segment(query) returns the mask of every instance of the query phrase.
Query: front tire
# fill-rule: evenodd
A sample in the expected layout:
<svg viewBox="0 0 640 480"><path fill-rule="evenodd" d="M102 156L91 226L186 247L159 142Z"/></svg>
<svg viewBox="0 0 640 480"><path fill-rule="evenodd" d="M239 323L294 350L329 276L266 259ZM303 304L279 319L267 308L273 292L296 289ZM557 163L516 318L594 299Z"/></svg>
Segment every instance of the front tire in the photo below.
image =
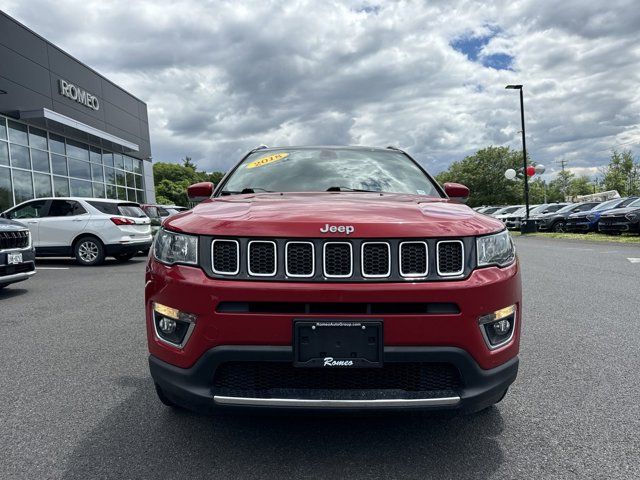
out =
<svg viewBox="0 0 640 480"><path fill-rule="evenodd" d="M74 249L75 258L77 263L83 266L94 266L102 264L105 258L105 248L101 241L95 237L89 236L80 238L75 244Z"/></svg>
<svg viewBox="0 0 640 480"><path fill-rule="evenodd" d="M135 255L135 253L122 253L124 254L120 254L114 255L114 257L118 262L122 262L123 263L128 261L134 257Z"/></svg>
<svg viewBox="0 0 640 480"><path fill-rule="evenodd" d="M558 233L565 233L566 231L566 223L563 221L559 221L555 223L552 228L552 231Z"/></svg>

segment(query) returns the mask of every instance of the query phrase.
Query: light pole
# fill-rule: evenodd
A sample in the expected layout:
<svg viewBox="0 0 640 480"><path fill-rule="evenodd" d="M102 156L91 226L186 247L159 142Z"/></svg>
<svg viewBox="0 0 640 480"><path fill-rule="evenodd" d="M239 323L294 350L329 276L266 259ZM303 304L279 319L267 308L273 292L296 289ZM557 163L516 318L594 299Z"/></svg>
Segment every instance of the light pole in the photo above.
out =
<svg viewBox="0 0 640 480"><path fill-rule="evenodd" d="M524 186L526 213L525 221L522 226L522 233L530 232L535 230L535 226L529 224L529 190L527 170L527 158L526 149L525 128L524 113L523 90L523 85L519 84L511 84L504 87L507 89L515 89L519 90L520 98L522 136L523 158Z"/></svg>

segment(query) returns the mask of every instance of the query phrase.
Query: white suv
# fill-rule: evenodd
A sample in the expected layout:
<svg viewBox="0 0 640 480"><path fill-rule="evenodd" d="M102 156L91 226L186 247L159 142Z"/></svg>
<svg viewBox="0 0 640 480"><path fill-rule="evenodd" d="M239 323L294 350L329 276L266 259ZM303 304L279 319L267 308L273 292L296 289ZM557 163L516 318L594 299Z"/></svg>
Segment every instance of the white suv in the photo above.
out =
<svg viewBox="0 0 640 480"><path fill-rule="evenodd" d="M37 256L73 256L80 265L97 265L103 262L106 256L112 256L121 261L127 261L140 251L148 251L152 242L150 220L137 203L96 198L59 197L55 198L42 198L24 202L2 213L2 217L22 222L29 228Z"/></svg>

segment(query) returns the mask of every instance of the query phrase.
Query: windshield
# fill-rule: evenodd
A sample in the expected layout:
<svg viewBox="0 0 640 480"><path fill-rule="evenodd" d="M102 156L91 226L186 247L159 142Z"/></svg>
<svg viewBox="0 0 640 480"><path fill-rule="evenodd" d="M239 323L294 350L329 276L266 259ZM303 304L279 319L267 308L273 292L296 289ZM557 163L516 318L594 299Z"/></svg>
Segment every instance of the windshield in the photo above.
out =
<svg viewBox="0 0 640 480"><path fill-rule="evenodd" d="M500 215L512 213L521 208L523 207L519 206L511 206L513 207L508 207L501 210L495 213Z"/></svg>
<svg viewBox="0 0 640 480"><path fill-rule="evenodd" d="M235 169L223 187L221 194L272 192L369 191L406 193L441 197L435 185L414 162L401 152L390 150L322 148L305 148L303 149L280 149L276 151L259 151L252 154Z"/></svg>
<svg viewBox="0 0 640 480"><path fill-rule="evenodd" d="M640 207L640 198L638 199L637 199L633 202L626 206L629 207Z"/></svg>
<svg viewBox="0 0 640 480"><path fill-rule="evenodd" d="M598 205L591 210L595 211L601 211L613 208L619 203L620 203L620 199L615 199L613 200L607 201L602 203Z"/></svg>
<svg viewBox="0 0 640 480"><path fill-rule="evenodd" d="M562 213L567 212L571 210L576 207L577 204L570 204L558 210L557 209L557 213Z"/></svg>

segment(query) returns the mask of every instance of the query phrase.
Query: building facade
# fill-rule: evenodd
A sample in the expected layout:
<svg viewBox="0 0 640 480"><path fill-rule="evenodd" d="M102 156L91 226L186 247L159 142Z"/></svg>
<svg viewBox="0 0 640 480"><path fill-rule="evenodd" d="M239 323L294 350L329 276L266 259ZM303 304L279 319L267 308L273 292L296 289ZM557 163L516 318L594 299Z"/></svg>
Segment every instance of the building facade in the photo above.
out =
<svg viewBox="0 0 640 480"><path fill-rule="evenodd" d="M76 196L120 199L142 203L154 203L155 199L147 110L146 104L58 48L4 13L0 11L0 211L29 199L50 196Z"/></svg>

